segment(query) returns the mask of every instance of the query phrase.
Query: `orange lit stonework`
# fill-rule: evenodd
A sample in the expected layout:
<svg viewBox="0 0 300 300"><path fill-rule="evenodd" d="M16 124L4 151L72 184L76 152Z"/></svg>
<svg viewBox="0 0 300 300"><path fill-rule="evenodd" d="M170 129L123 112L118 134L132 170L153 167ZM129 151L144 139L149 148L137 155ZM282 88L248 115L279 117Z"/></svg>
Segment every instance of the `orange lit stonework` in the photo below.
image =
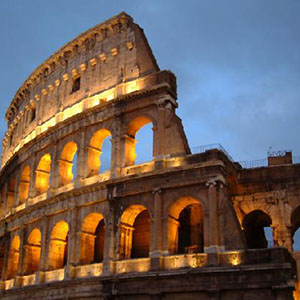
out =
<svg viewBox="0 0 300 300"><path fill-rule="evenodd" d="M292 258L293 236L300 223L299 165L281 157L272 160L272 166L245 170L222 150L215 148L192 155L180 118L176 115L177 103L176 77L172 72L160 70L142 29L124 12L82 34L56 52L32 73L17 92L6 113L8 129L4 137L0 179L0 298L7 299L161 299L168 300L191 299L262 299L266 300L299 298L299 285ZM137 165L137 134L147 123L152 125L151 161ZM111 142L110 169L104 172L101 165L105 150L103 142ZM269 248L264 232L265 226L273 230L273 247ZM294 251L297 268L300 259Z"/></svg>

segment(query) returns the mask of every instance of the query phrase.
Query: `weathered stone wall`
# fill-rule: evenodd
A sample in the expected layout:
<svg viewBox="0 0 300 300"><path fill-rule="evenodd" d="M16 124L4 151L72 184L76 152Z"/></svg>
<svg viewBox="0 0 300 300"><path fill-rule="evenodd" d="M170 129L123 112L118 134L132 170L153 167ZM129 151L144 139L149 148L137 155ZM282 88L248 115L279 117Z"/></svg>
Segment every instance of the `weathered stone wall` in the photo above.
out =
<svg viewBox="0 0 300 300"><path fill-rule="evenodd" d="M221 151L215 149L192 156L180 119L176 115L176 78L171 72L159 70L143 32L128 15L123 13L81 35L54 54L29 77L17 93L7 112L9 130L3 142L2 167L0 175L0 251L1 299L230 299L290 299L294 286L294 265L288 250L281 248L248 250L242 223L243 211L254 208L252 193L270 193L270 180L274 182L274 190L285 187L287 193L299 193L298 166L289 166L273 174L269 170L258 173L242 170ZM145 125L151 123L153 131L152 161L136 166L136 134ZM111 165L108 171L103 172L101 168L102 141L111 138ZM281 196L275 202L282 206L283 193L274 193ZM290 246L279 238L276 246Z"/></svg>

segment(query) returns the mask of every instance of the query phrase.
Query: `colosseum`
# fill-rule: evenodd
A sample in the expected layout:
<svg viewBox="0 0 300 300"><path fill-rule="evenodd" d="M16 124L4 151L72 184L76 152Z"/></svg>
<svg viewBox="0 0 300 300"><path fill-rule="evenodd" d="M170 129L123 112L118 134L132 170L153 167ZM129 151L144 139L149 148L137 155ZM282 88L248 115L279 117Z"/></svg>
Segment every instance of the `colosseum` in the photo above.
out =
<svg viewBox="0 0 300 300"><path fill-rule="evenodd" d="M199 148L196 154L191 152L180 118L176 114L177 105L176 78L172 72L160 70L142 29L124 12L80 35L53 54L28 77L12 99L6 114L8 129L4 137L0 179L0 239L1 299L111 299L216 300L245 300L256 299L273 300L300 299L298 276L300 268L300 252L293 251L293 237L300 224L300 164L293 163L292 153L288 151L269 154L264 166L246 166L234 161L220 145ZM136 136L139 130L147 124L151 124L153 132L152 160L136 164ZM105 154L103 142L111 143L110 169L103 171L101 161ZM265 228L272 229L273 240L271 245L266 239Z"/></svg>

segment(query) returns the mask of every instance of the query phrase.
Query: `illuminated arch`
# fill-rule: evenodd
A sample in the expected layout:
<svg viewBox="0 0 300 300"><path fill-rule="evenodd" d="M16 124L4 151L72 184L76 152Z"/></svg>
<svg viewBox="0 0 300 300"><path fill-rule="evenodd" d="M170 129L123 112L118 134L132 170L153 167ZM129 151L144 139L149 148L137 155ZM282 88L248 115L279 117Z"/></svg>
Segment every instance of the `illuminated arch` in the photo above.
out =
<svg viewBox="0 0 300 300"><path fill-rule="evenodd" d="M71 141L66 144L62 150L59 162L59 167L60 185L65 185L71 182L76 174L73 174L73 169L72 171L73 165L73 159L77 151L77 145L75 142Z"/></svg>
<svg viewBox="0 0 300 300"><path fill-rule="evenodd" d="M125 165L133 165L135 162L137 155L135 150L136 146L135 148L137 142L136 137L137 132L144 126L150 123L153 123L151 119L145 116L141 116L134 119L128 124L126 140L125 141Z"/></svg>
<svg viewBox="0 0 300 300"><path fill-rule="evenodd" d="M111 132L106 129L102 129L95 132L90 140L89 146L88 149L88 176L92 176L93 175L98 174L101 163L100 157L102 153L102 145L105 139L111 136Z"/></svg>
<svg viewBox="0 0 300 300"><path fill-rule="evenodd" d="M41 246L41 233L39 229L35 228L31 232L27 240L25 247L24 267L24 271L25 275L32 274L38 271L39 269L40 264Z"/></svg>
<svg viewBox="0 0 300 300"><path fill-rule="evenodd" d="M49 270L53 270L62 268L66 265L67 261L68 244L68 240L69 228L68 223L64 221L60 221L55 224L55 225L52 230L50 238L49 257L48 261L49 269Z"/></svg>
<svg viewBox="0 0 300 300"><path fill-rule="evenodd" d="M51 156L48 152L41 157L36 170L36 180L35 187L37 196L38 195L45 192L49 189L49 184L51 165Z"/></svg>
<svg viewBox="0 0 300 300"><path fill-rule="evenodd" d="M132 205L124 211L121 217L119 228L119 247L120 259L136 258L143 257L148 257L149 253L150 235L150 219L148 210L144 206L140 205Z"/></svg>
<svg viewBox="0 0 300 300"><path fill-rule="evenodd" d="M81 230L81 248L80 246L81 259L80 257L81 264L85 264L102 262L103 258L104 250L105 224L104 219L102 214L94 212L86 216L82 223Z"/></svg>
<svg viewBox="0 0 300 300"><path fill-rule="evenodd" d="M29 192L30 176L30 171L31 173L30 166L28 165L26 165L23 169L21 173L19 185L19 195L18 193L19 199L19 204L21 204L25 202L28 197Z"/></svg>
<svg viewBox="0 0 300 300"><path fill-rule="evenodd" d="M255 249L268 248L268 243L265 235L264 228L264 227L268 227L272 224L272 220L268 214L261 210L254 210L246 215L243 220L242 222L242 226L244 230L246 236L247 244L249 249Z"/></svg>
<svg viewBox="0 0 300 300"><path fill-rule="evenodd" d="M15 236L12 241L10 245L8 261L7 272L7 279L11 279L15 277L17 275L19 259L20 244L20 240L19 236Z"/></svg>
<svg viewBox="0 0 300 300"><path fill-rule="evenodd" d="M169 249L170 253L188 253L203 252L204 248L204 230L203 226L204 214L202 204L197 200L191 197L183 197L178 200L171 206L169 210L168 225L168 237Z"/></svg>

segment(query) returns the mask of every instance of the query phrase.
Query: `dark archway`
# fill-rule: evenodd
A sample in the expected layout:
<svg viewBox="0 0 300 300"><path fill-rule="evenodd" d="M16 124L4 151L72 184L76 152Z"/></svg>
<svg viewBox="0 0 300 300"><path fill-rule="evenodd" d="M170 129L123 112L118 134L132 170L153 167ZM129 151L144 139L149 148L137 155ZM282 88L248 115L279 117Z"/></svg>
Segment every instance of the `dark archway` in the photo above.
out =
<svg viewBox="0 0 300 300"><path fill-rule="evenodd" d="M266 227L270 227L272 223L271 217L261 210L254 210L245 216L243 220L243 226L246 237L247 243L249 249L257 249L268 248L268 242L266 237L264 228Z"/></svg>

